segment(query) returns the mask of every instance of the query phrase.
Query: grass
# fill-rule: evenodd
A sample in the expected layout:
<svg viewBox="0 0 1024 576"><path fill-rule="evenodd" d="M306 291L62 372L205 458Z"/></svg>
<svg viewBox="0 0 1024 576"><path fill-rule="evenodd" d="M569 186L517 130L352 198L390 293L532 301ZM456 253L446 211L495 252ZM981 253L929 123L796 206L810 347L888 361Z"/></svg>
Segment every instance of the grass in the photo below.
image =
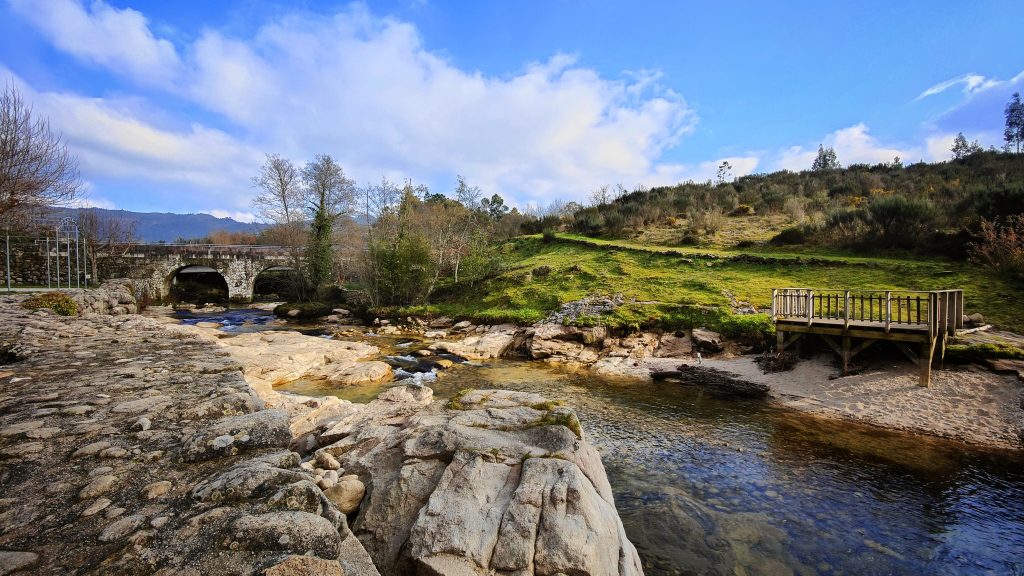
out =
<svg viewBox="0 0 1024 576"><path fill-rule="evenodd" d="M1024 288L964 263L930 259L871 258L834 255L772 253L767 255L753 251L727 251L640 245L626 241L608 241L558 233L556 240L545 244L538 235L517 238L502 247L507 266L501 274L472 286L450 287L439 293L433 304L399 309L398 314L443 315L490 324L502 322L529 324L540 320L563 304L590 295L622 294L634 303L619 308L612 315L588 320L621 327L689 327L700 324L726 331L759 331L769 322L765 316L744 319L727 313L729 302L725 290L761 309L769 308L772 288L796 286L887 290L961 288L965 291L965 313L981 312L990 323L1012 331L1024 331L1024 308L1016 304L1024 300ZM530 272L541 265L552 268L548 275L534 277Z"/></svg>

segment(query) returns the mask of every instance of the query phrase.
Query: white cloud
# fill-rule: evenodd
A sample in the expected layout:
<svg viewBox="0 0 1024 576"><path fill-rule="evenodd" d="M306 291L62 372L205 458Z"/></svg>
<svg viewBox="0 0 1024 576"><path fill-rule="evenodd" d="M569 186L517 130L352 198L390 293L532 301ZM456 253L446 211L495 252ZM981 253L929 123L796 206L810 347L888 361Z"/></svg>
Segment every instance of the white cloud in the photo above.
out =
<svg viewBox="0 0 1024 576"><path fill-rule="evenodd" d="M958 77L950 79L932 86L922 92L914 101L918 101L930 96L939 94L958 85L963 85L962 92L968 94L989 89L1000 84L1000 81L993 79L988 79L981 75L972 73L968 73Z"/></svg>
<svg viewBox="0 0 1024 576"><path fill-rule="evenodd" d="M869 134L869 128L863 122L834 131L822 138L822 145L833 148L840 163L845 166L862 163L873 164L891 162L897 155L905 162L913 162L921 159L939 160L949 156L935 157L930 152L925 156L925 148L921 146L909 146L883 143ZM809 169L817 154L817 147L792 146L777 152L771 166L776 170L784 169L796 171Z"/></svg>
<svg viewBox="0 0 1024 576"><path fill-rule="evenodd" d="M58 48L88 62L95 63L144 82L162 84L169 82L178 72L179 58L172 43L155 37L149 29L146 19L141 13L129 8L121 10L112 7L101 0L95 0L89 9L77 0L9 0L14 10L37 28Z"/></svg>
<svg viewBox="0 0 1024 576"><path fill-rule="evenodd" d="M216 209L212 209L205 212L217 218L230 218L240 222L249 223L255 222L257 220L257 216L253 213L244 211L235 211Z"/></svg>
<svg viewBox="0 0 1024 576"><path fill-rule="evenodd" d="M500 193L514 202L560 197L582 198L597 185L608 182L642 183L679 169L658 163L663 152L693 130L697 117L681 96L659 85L657 71L639 71L614 80L578 64L573 56L558 54L508 75L494 76L460 68L423 46L414 25L376 16L360 3L329 15L294 13L268 22L251 37L233 38L209 29L191 44L176 47L153 34L140 12L114 9L98 0L88 9L70 0L61 0L32 13L27 0L15 0L20 12L58 47L81 59L122 71L142 83L163 85L171 98L184 98L229 120L234 125L224 132L199 125L173 131L158 129L108 103L65 94L51 96L62 101L52 119L78 144L84 161L116 174L179 179L210 189L229 186L224 177L252 174L251 150L278 152L300 160L322 151L333 155L360 181L377 180L381 174L403 174L445 191L460 173L489 193ZM230 185L237 198L249 193L245 177ZM126 30L119 38L107 38L114 23Z"/></svg>

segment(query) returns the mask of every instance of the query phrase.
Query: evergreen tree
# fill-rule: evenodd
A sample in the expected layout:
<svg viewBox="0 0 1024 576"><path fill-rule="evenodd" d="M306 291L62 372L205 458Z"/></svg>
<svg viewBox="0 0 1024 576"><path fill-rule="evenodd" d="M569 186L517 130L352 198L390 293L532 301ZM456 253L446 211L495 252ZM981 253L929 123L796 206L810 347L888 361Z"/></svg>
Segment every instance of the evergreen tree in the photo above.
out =
<svg viewBox="0 0 1024 576"><path fill-rule="evenodd" d="M816 171L823 171L839 169L841 167L838 161L836 153L832 147L825 148L820 144L817 156L812 164L811 170Z"/></svg>
<svg viewBox="0 0 1024 576"><path fill-rule="evenodd" d="M1015 92L1011 98L1005 109L1005 123L1004 136L1005 148L1008 153L1013 147L1016 153L1020 153L1022 144L1024 144L1024 103L1022 103L1019 92Z"/></svg>

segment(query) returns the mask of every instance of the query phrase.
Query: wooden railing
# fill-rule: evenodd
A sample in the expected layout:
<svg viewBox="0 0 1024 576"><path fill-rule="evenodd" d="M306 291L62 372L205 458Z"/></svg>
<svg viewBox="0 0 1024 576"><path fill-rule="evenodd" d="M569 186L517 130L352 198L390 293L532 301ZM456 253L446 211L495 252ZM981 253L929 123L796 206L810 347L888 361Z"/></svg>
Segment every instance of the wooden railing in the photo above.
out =
<svg viewBox="0 0 1024 576"><path fill-rule="evenodd" d="M956 329L962 328L963 306L963 290L913 291L844 290L801 288L773 289L772 314L774 320L795 321L805 321L809 327L815 324L842 325L845 330L853 324L859 326L882 327L887 333L893 328L927 331L934 337L943 332L953 335Z"/></svg>

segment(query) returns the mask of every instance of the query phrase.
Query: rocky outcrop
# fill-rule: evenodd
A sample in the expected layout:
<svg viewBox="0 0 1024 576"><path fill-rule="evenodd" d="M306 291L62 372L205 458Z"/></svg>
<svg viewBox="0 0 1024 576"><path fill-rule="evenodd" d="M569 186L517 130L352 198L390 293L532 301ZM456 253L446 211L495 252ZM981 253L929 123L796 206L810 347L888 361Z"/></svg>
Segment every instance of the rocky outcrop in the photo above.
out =
<svg viewBox="0 0 1024 576"><path fill-rule="evenodd" d="M301 378L320 380L332 385L344 386L374 383L389 380L392 376L391 366L383 362L368 359L379 354L378 348L369 344L311 337L293 331L270 331L243 334L215 339L225 349L231 357L241 365L246 379L263 399L276 407L282 403L279 395L273 390L274 386Z"/></svg>
<svg viewBox="0 0 1024 576"><path fill-rule="evenodd" d="M514 324L504 324L487 327L477 327L471 334L460 340L452 342L448 341L437 342L432 345L431 349L457 355L472 360L485 360L503 357L512 349L519 330Z"/></svg>
<svg viewBox="0 0 1024 576"><path fill-rule="evenodd" d="M377 575L368 555L350 531L345 516L317 485L315 473L300 466L300 455L287 448L292 441L289 418L283 411L267 410L242 377L239 364L206 340L139 316L105 316L59 317L47 311L29 312L19 306L17 297L0 298L0 341L11 346L0 367L0 565L5 573L23 568L39 574L170 575L256 575L269 569L280 575L302 562L328 573Z"/></svg>
<svg viewBox="0 0 1024 576"><path fill-rule="evenodd" d="M100 314L113 315L134 314L138 312L138 306L135 291L135 285L131 280L125 279L106 280L99 288L69 292L76 303L80 314Z"/></svg>
<svg viewBox="0 0 1024 576"><path fill-rule="evenodd" d="M334 457L346 474L356 475L367 489L352 528L383 574L479 574L508 573L546 575L567 574L642 574L636 551L625 536L598 453L585 439L574 413L533 394L502 391L470 391L444 406L430 403L429 388L396 387L368 406L366 410L343 420L322 435L333 442L320 450Z"/></svg>

